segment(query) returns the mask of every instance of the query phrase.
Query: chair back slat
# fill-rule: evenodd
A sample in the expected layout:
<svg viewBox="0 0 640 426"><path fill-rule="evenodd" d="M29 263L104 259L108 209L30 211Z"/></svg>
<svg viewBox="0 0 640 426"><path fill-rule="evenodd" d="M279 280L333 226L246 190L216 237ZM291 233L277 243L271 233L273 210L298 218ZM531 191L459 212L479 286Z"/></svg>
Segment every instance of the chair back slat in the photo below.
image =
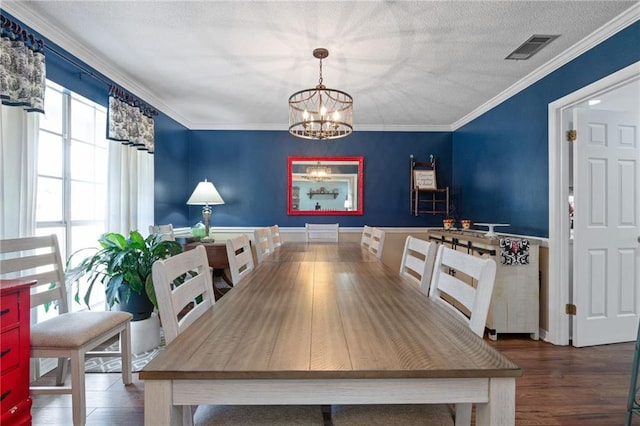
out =
<svg viewBox="0 0 640 426"><path fill-rule="evenodd" d="M155 289L158 306L167 344L171 342L209 308L215 303L212 275L209 265L205 246L199 245L193 249L154 263L152 269L153 284ZM185 308L193 301L194 306L185 313ZM179 285L176 281L180 281Z"/></svg>
<svg viewBox="0 0 640 426"><path fill-rule="evenodd" d="M254 269L254 262L249 238L244 234L226 241L226 248L232 277L232 281L234 285L238 284L242 279Z"/></svg>
<svg viewBox="0 0 640 426"><path fill-rule="evenodd" d="M270 232L269 234L271 242L270 243L271 247L274 249L281 246L282 242L281 241L280 231L278 225L274 225L269 228Z"/></svg>
<svg viewBox="0 0 640 426"><path fill-rule="evenodd" d="M254 239L256 250L258 264L263 262L265 256L267 256L273 252L273 247L271 246L270 229L268 228L259 228L254 231Z"/></svg>
<svg viewBox="0 0 640 426"><path fill-rule="evenodd" d="M321 224L305 223L305 234L307 242L338 242L339 238L339 223L331 224Z"/></svg>
<svg viewBox="0 0 640 426"><path fill-rule="evenodd" d="M429 294L432 298L441 302L455 311L466 321L473 332L480 336L483 334L491 300L493 289L495 283L496 263L492 258L482 258L458 251L441 245L438 250L434 266L434 271ZM462 280L459 276L468 276L473 282L469 283ZM465 306L467 313L460 309L459 305Z"/></svg>
<svg viewBox="0 0 640 426"><path fill-rule="evenodd" d="M52 234L48 236L18 238L14 239L7 239L0 241L0 278L6 279L18 277L37 280L37 284L32 287L31 307L35 307L46 303L57 302L59 313L68 313L68 306L63 264L59 249L57 236Z"/></svg>
<svg viewBox="0 0 640 426"><path fill-rule="evenodd" d="M363 228L363 230L360 244L368 250L371 242L371 235L373 228L373 227L365 225Z"/></svg>
<svg viewBox="0 0 640 426"><path fill-rule="evenodd" d="M381 258L384 244L385 235L385 231L378 228L373 228L371 234L371 238L369 247L369 251L377 256L377 258Z"/></svg>
<svg viewBox="0 0 640 426"><path fill-rule="evenodd" d="M409 279L416 283L424 294L429 294L429 285L432 275L436 252L436 247L434 243L423 240L411 236L407 236L404 248L400 268L400 275Z"/></svg>

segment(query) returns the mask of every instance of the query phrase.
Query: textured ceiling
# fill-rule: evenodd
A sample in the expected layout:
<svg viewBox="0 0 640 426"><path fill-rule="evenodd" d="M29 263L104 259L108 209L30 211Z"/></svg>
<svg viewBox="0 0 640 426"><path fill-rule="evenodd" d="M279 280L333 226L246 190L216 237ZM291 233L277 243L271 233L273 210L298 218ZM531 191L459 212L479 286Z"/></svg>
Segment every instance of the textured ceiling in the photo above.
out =
<svg viewBox="0 0 640 426"><path fill-rule="evenodd" d="M330 55L323 62L324 85L350 93L354 99L354 130L449 130L503 95L516 89L523 80L544 72L603 27L639 15L638 1L315 1L13 1L3 0L2 8L138 96L191 129L249 129L284 130L288 128L287 99L294 92L318 84L318 60L311 55L315 47L328 47ZM506 61L505 57L533 34L559 34L559 38L527 61Z"/></svg>

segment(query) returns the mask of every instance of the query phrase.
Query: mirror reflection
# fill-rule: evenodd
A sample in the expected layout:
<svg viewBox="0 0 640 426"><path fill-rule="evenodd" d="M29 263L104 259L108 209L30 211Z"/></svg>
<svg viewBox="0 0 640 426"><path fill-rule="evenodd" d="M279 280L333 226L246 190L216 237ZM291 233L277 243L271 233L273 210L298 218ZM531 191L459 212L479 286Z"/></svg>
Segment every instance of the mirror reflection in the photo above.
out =
<svg viewBox="0 0 640 426"><path fill-rule="evenodd" d="M363 181L362 177L363 165L362 157L289 157L288 190L288 215L362 215L362 189Z"/></svg>

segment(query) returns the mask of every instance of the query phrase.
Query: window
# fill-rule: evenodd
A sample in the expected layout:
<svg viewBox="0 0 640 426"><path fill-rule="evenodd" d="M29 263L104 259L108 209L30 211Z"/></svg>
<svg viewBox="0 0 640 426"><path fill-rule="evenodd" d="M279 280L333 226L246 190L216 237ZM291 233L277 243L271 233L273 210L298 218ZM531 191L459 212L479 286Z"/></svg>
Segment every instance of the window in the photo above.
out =
<svg viewBox="0 0 640 426"><path fill-rule="evenodd" d="M45 99L45 115L41 116L39 136L36 221L36 235L57 234L64 262L71 254L80 249L97 246L97 239L105 230L105 203L107 196L108 141L106 137L106 108L47 80ZM104 306L104 294L100 291L93 291L91 305L99 309ZM86 309L84 302L76 303L69 297L71 311Z"/></svg>

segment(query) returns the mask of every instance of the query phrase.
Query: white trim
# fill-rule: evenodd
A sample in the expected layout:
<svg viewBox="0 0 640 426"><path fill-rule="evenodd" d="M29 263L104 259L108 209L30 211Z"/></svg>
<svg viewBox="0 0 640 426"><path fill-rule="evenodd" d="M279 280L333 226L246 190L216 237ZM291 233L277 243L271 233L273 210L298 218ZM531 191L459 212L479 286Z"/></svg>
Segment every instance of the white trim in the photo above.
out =
<svg viewBox="0 0 640 426"><path fill-rule="evenodd" d="M262 227L260 226L248 226L244 227L211 227L211 233L243 233L252 234L257 229ZM422 232L426 232L430 229L437 229L439 228L419 227L378 227L389 233L401 233ZM279 228L281 233L305 233L305 227L284 227L280 226ZM179 228L174 228L174 235L179 238L191 233L191 227L181 227ZM340 227L339 232L343 233L356 232L360 233L363 231L363 227L357 226L359 227ZM538 237L532 237L530 238L541 239Z"/></svg>
<svg viewBox="0 0 640 426"><path fill-rule="evenodd" d="M549 328L547 338L549 342L560 345L567 345L569 341L569 318L564 312L563 306L569 302L569 290L571 285L568 281L569 273L569 224L568 215L564 214L567 207L568 193L568 145L563 142L563 112L592 97L601 93L606 92L640 78L640 60L608 76L561 98L549 104L548 108L549 132L548 148L549 154Z"/></svg>
<svg viewBox="0 0 640 426"><path fill-rule="evenodd" d="M432 229L442 230L442 227L378 227L388 233L392 234L421 233L425 233ZM243 227L211 227L211 233L242 233L253 234L254 231L263 226L245 226ZM549 240L546 238L519 234L505 233L498 234L508 237L526 238L539 242L541 247L549 247ZM305 233L305 227L287 227L279 226L280 233ZM349 232L362 233L364 226L348 227L344 227L340 226L339 232L344 233L351 233ZM191 227L182 227L178 228L174 228L174 235L177 237L183 237L187 234L191 233ZM480 234L485 232L478 231Z"/></svg>

